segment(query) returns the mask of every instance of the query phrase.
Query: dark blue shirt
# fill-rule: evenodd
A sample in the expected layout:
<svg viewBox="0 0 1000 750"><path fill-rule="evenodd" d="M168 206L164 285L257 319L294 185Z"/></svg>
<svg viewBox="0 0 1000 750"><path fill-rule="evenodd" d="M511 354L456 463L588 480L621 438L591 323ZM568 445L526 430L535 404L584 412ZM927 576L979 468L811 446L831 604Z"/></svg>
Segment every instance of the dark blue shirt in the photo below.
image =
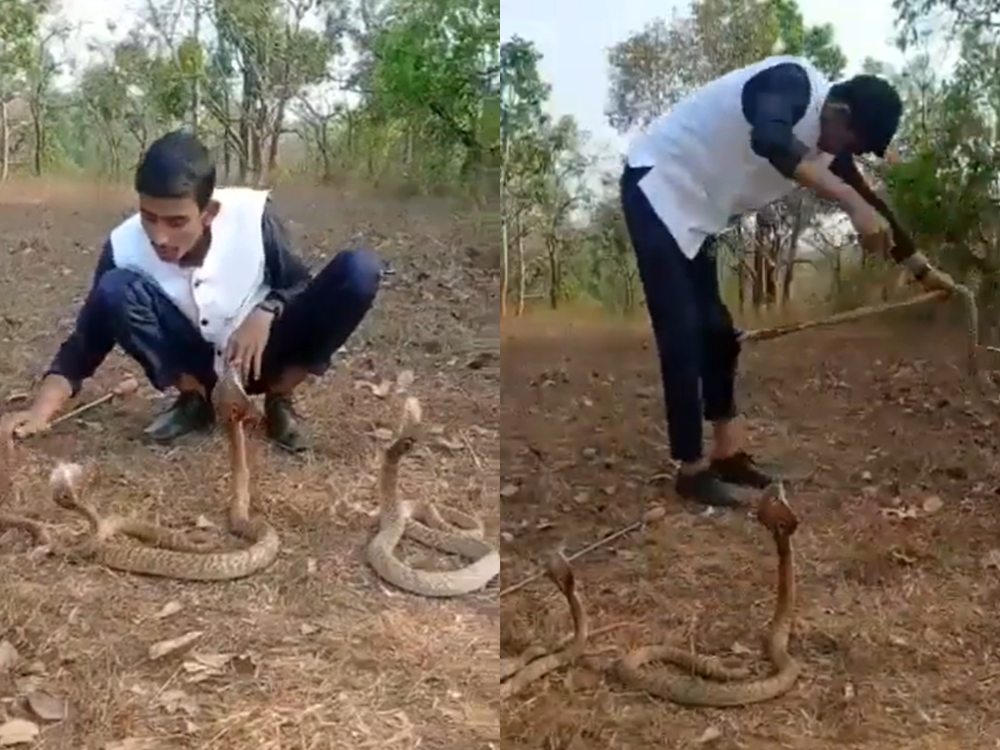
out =
<svg viewBox="0 0 1000 750"><path fill-rule="evenodd" d="M74 330L60 347L46 373L61 375L70 382L74 395L79 391L82 382L93 375L114 347L115 341L109 322L97 305L95 291L102 276L116 267L110 237L104 244L96 265L89 293L78 315ZM294 254L286 231L268 199L261 220L265 261L264 281L272 289L267 298L286 304L310 282L311 274L305 263Z"/></svg>

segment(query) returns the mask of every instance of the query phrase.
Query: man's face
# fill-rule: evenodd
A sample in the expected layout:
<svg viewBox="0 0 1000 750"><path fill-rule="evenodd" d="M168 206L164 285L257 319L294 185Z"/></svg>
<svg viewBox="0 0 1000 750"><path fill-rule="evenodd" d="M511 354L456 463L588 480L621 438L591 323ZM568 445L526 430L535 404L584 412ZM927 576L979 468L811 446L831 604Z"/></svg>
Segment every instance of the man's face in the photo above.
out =
<svg viewBox="0 0 1000 750"><path fill-rule="evenodd" d="M850 125L850 110L843 105L828 103L823 109L821 117L821 126L818 146L823 152L835 155L846 154L859 154L863 151L861 138L853 131Z"/></svg>
<svg viewBox="0 0 1000 750"><path fill-rule="evenodd" d="M168 263L177 263L192 250L203 236L218 210L218 204L212 200L203 212L192 198L156 198L139 195L139 210L143 227L156 253L161 260Z"/></svg>

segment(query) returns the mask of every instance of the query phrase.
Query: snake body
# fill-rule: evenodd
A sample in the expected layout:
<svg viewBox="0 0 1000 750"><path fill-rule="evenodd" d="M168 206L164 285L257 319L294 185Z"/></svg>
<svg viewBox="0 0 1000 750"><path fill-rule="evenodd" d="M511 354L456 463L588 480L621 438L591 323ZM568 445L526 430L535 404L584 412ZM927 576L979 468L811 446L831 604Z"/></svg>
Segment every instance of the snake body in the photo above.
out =
<svg viewBox="0 0 1000 750"><path fill-rule="evenodd" d="M416 445L421 418L420 403L410 396L404 403L403 418L395 439L384 452L379 479L380 507L379 529L368 545L366 559L379 576L401 589L426 597L451 597L464 595L482 589L500 573L500 556L498 550L481 538L481 523L452 509L440 510L431 503L411 503L400 500L397 487L399 463ZM395 554L395 549L405 535L428 546L472 560L471 565L452 571L428 571L415 569L402 562Z"/></svg>
<svg viewBox="0 0 1000 750"><path fill-rule="evenodd" d="M7 529L16 529L27 532L32 538L38 549L51 549L53 544L51 536L47 528L42 523L23 516L6 513L0 513L0 530ZM14 472L14 446L13 435L8 433L0 436L0 504L6 504L15 494L13 478Z"/></svg>
<svg viewBox="0 0 1000 750"><path fill-rule="evenodd" d="M119 516L101 517L93 506L83 499L80 489L83 472L77 464L60 464L52 473L50 481L54 499L60 506L86 517L91 537L67 553L75 557L90 559L109 568L132 573L195 581L222 581L243 578L269 567L277 557L281 542L274 528L264 520L249 518L250 492L250 474L247 458L245 423L255 418L254 406L233 373L220 378L213 392L213 403L220 420L225 426L231 462L231 498L228 509L228 527L231 533L248 541L251 545L238 551L205 552L202 546L191 543L179 532L137 519ZM129 537L149 546L134 545L118 546L108 543L118 535Z"/></svg>
<svg viewBox="0 0 1000 750"><path fill-rule="evenodd" d="M533 646L517 657L503 661L501 669L500 698L506 699L524 690L530 684L555 670L571 664L583 654L590 634L589 621L577 590L575 577L568 561L562 554L557 552L550 557L546 569L548 576L557 586L568 602L573 623L573 639L567 647L550 653L543 648Z"/></svg>
<svg viewBox="0 0 1000 750"><path fill-rule="evenodd" d="M674 647L664 646L648 646L629 653L614 665L613 673L624 684L681 705L711 707L737 707L770 700L787 692L793 687L801 672L801 665L789 653L788 646L794 616L795 600L794 562L791 538L799 522L786 501L783 486L779 483L768 490L757 509L757 520L770 531L778 552L778 580L775 610L768 632L766 652L776 670L770 677L745 682L747 672L727 669L713 660L688 654ZM701 677L674 674L648 674L640 669L649 662L664 662L679 666Z"/></svg>

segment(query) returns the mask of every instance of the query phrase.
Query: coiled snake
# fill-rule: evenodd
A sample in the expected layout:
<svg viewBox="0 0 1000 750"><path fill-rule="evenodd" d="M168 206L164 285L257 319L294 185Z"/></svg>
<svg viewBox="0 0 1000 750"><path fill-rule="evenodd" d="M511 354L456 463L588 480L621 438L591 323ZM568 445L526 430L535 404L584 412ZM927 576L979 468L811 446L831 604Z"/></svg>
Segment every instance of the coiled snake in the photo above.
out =
<svg viewBox="0 0 1000 750"><path fill-rule="evenodd" d="M29 531L39 543L48 546L53 553L91 560L110 568L126 572L194 581L224 581L245 577L269 567L277 557L281 543L273 527L264 520L249 518L250 492L250 474L247 458L245 424L259 419L254 406L234 374L230 373L220 379L213 392L212 400L218 417L225 427L231 463L231 497L228 509L228 528L233 534L250 542L250 546L236 551L206 552L203 546L189 541L183 533L137 519L119 516L101 517L93 505L83 499L84 472L80 464L59 464L51 473L50 484L55 502L64 508L81 515L87 520L90 533L83 543L69 548L53 543L47 531L40 524L16 517L0 516L0 526L15 526ZM11 438L6 436L4 448L4 483L10 483ZM131 545L115 546L108 543L117 535L126 536L150 546Z"/></svg>
<svg viewBox="0 0 1000 750"><path fill-rule="evenodd" d="M590 633L589 620L580 597L573 572L567 559L560 552L551 554L545 570L567 600L573 623L573 637L568 647L549 652L542 647L531 647L517 657L502 660L501 671L500 698L506 699L524 690L528 685L555 670L571 664L584 653Z"/></svg>
<svg viewBox="0 0 1000 750"><path fill-rule="evenodd" d="M384 453L379 479L380 509L379 529L368 545L367 556L370 565L383 578L401 589L427 597L452 597L467 594L483 588L500 573L500 551L484 540L482 524L477 519L452 509L439 509L429 501L416 503L400 501L397 488L399 463L416 445L422 416L420 404L416 398L408 397L404 403L402 420L396 436ZM428 571L411 568L396 557L395 549L404 536L436 549L473 560L470 565L453 571Z"/></svg>
<svg viewBox="0 0 1000 750"><path fill-rule="evenodd" d="M798 520L788 504L782 483L777 483L766 490L757 508L757 519L772 535L778 554L778 579L775 609L768 631L766 652L776 671L772 676L747 682L747 670L726 668L711 658L692 654L676 647L660 645L643 647L626 655L613 666L613 673L623 684L682 705L713 707L734 707L767 701L783 694L793 687L801 671L801 665L789 654L788 645L793 623L795 603L795 581L792 536L798 525ZM640 669L649 662L662 662L676 665L700 677L672 674L647 674Z"/></svg>
<svg viewBox="0 0 1000 750"><path fill-rule="evenodd" d="M677 647L662 645L643 647L624 656L609 667L609 676L630 687L682 705L706 707L735 707L766 701L782 695L793 687L801 671L801 665L789 653L788 644L793 624L795 601L794 561L791 539L799 523L786 500L783 486L779 483L768 489L757 506L757 519L772 534L778 553L778 579L776 605L767 636L767 654L777 671L770 677L749 681L749 670L727 668L711 657L695 655ZM508 698L524 690L529 684L554 670L571 664L582 655L590 634L590 627L573 574L565 557L557 553L550 558L546 572L561 590L569 604L574 625L574 635L569 647L551 653L540 647L532 647L519 656L501 661L500 698ZM651 661L672 664L696 675L648 674L641 669Z"/></svg>

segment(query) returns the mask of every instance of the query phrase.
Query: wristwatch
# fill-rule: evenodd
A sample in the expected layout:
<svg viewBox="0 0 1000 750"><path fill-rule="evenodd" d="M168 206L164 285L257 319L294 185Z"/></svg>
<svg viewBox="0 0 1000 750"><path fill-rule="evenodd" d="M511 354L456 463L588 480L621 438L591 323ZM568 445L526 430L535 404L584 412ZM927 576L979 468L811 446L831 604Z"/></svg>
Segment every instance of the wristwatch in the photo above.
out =
<svg viewBox="0 0 1000 750"><path fill-rule="evenodd" d="M924 254L920 252L915 252L903 260L899 263L905 268L919 281L923 279L930 270L931 266L928 260Z"/></svg>
<svg viewBox="0 0 1000 750"><path fill-rule="evenodd" d="M278 299L270 298L271 299L266 299L257 305L257 308L274 316L275 318L279 317L283 309L283 305Z"/></svg>

